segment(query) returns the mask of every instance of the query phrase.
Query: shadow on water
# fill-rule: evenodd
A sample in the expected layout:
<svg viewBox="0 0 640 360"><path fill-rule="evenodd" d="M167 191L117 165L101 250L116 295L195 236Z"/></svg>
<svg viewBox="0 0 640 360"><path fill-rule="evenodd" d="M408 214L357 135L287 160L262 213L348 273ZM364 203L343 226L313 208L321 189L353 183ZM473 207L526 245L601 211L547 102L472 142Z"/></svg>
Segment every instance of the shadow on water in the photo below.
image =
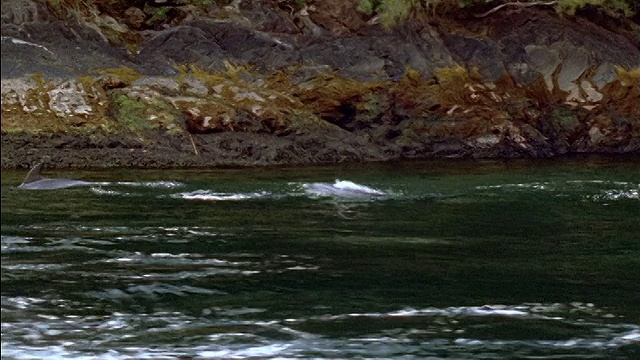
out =
<svg viewBox="0 0 640 360"><path fill-rule="evenodd" d="M640 164L634 160L599 159L545 162L415 162L342 167L165 171L126 171L58 173L68 177L111 184L55 191L24 191L14 188L24 174L11 172L2 173L2 357L22 359L41 358L184 359L292 357L303 358L388 358L405 356L441 358L634 359L640 352L640 289L640 243L636 226L640 208ZM311 183L335 184L336 179L347 180L384 194L331 195L306 192Z"/></svg>

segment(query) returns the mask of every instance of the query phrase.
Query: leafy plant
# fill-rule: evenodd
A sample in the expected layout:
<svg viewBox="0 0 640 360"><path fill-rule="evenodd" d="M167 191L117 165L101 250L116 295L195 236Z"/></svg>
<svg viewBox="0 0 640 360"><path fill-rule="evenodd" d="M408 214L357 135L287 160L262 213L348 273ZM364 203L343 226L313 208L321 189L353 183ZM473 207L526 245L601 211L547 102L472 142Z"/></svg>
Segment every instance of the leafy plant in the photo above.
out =
<svg viewBox="0 0 640 360"><path fill-rule="evenodd" d="M575 14L577 10L584 8L588 6L593 6L601 8L606 12L614 16L618 15L631 16L633 12L628 2L624 0L559 0L556 6L557 11L571 15Z"/></svg>
<svg viewBox="0 0 640 360"><path fill-rule="evenodd" d="M132 99L123 94L117 95L114 100L114 104L116 105L115 114L116 119L128 128L136 132L149 129L150 127L149 123L145 120L144 111L146 105L142 102L138 100Z"/></svg>
<svg viewBox="0 0 640 360"><path fill-rule="evenodd" d="M130 68L122 66L124 67L102 69L95 71L99 74L107 76L112 76L116 78L126 84L130 84L134 82L139 79L142 75L136 71Z"/></svg>
<svg viewBox="0 0 640 360"><path fill-rule="evenodd" d="M96 15L98 11L93 0L45 0L45 3L59 16L63 18L70 16L70 15L80 19L89 18Z"/></svg>
<svg viewBox="0 0 640 360"><path fill-rule="evenodd" d="M456 9L480 6L486 7L488 3L496 7L506 4L513 4L519 6L529 3L540 3L540 0L528 0L524 1L512 0L390 0L354 0L357 4L357 9L366 14L376 14L382 24L386 27L393 27L409 19L432 17L452 12ZM588 6L593 6L601 9L613 16L632 16L639 6L637 0L557 0L555 7L558 12L573 15L579 10ZM539 5L555 5L552 3L544 3Z"/></svg>
<svg viewBox="0 0 640 360"><path fill-rule="evenodd" d="M158 8L152 9L152 15L146 22L147 25L153 25L155 24L164 22L167 18L169 11L170 7L160 7ZM150 12L148 9L147 13Z"/></svg>

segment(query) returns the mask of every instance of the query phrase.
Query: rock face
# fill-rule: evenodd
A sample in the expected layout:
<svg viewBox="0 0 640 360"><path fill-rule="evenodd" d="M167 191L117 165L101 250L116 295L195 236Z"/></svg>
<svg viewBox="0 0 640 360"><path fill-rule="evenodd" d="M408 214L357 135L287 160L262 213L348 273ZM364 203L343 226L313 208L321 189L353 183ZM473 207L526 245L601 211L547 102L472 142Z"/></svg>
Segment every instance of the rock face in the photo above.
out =
<svg viewBox="0 0 640 360"><path fill-rule="evenodd" d="M354 1L306 1L306 5L244 0L198 12L193 7L175 5L169 9L170 19L155 29L140 7L123 8L119 20L98 9L84 17L61 17L38 0L6 0L2 2L2 167L23 167L36 160L41 147L53 156L66 157L58 166L175 166L301 164L324 162L384 160L421 157L543 157L582 152L640 153L639 50L632 35L640 26L622 18L618 29L580 17L559 16L552 8L506 8L482 19L463 13L455 18L405 24L390 30L374 23L375 17L357 11ZM81 148L83 157L72 159Z"/></svg>

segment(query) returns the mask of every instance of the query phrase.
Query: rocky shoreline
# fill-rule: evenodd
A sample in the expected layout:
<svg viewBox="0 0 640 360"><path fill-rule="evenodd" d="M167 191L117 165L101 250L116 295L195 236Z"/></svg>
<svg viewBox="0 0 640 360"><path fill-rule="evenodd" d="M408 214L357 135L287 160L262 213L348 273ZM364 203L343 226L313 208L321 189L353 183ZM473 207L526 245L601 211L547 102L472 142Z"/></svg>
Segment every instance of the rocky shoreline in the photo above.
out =
<svg viewBox="0 0 640 360"><path fill-rule="evenodd" d="M591 9L570 17L547 7L505 8L480 18L473 15L481 9L407 23L390 29L375 23L375 15L358 12L354 3L342 1L308 1L283 10L281 2L238 0L232 5L212 5L203 13L178 3L169 7L177 13L158 28L143 28L135 22L136 8L123 9L121 18L97 8L91 17L59 17L43 1L2 1L2 168L25 168L48 156L50 167L61 168L253 166L399 160L413 158L543 158L574 154L640 154L640 26L630 18L615 18Z"/></svg>

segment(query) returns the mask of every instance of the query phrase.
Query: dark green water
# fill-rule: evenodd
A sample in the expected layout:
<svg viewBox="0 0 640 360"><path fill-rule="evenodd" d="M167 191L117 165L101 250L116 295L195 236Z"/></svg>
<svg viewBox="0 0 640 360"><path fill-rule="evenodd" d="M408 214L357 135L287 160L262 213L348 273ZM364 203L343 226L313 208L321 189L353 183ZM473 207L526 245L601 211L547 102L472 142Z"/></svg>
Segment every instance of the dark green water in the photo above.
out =
<svg viewBox="0 0 640 360"><path fill-rule="evenodd" d="M401 164L267 170L58 172L46 174L90 181L120 183L51 191L31 191L14 188L26 173L2 173L2 359L45 359L398 358L460 359L639 359L640 347L640 160L583 159L548 162L414 162ZM306 183L346 180L386 192L381 196L317 197L304 191Z"/></svg>

